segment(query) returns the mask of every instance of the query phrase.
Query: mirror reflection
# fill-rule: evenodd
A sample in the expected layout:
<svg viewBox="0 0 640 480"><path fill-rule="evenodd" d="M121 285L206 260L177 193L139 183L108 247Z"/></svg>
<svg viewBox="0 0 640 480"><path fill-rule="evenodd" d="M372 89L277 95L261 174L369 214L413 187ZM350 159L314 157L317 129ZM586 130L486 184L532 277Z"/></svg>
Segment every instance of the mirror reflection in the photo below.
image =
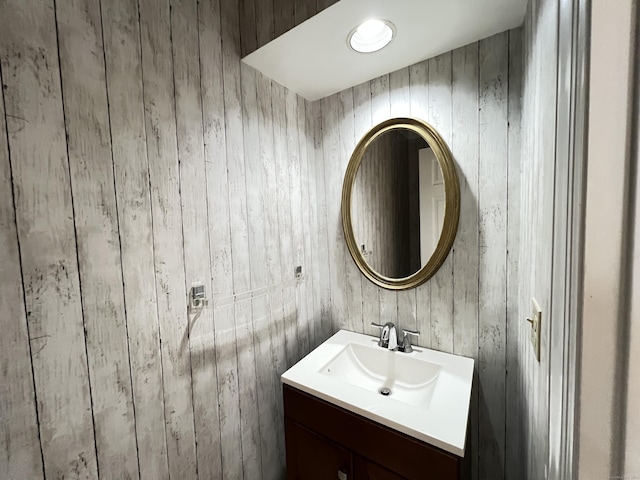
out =
<svg viewBox="0 0 640 480"><path fill-rule="evenodd" d="M444 221L446 200L442 169L433 151L425 140L413 131L405 128L396 128L385 132L376 138L367 148L356 173L351 195L351 220L355 240L364 259L374 271L388 278L404 278L414 274L426 265L436 249Z"/></svg>

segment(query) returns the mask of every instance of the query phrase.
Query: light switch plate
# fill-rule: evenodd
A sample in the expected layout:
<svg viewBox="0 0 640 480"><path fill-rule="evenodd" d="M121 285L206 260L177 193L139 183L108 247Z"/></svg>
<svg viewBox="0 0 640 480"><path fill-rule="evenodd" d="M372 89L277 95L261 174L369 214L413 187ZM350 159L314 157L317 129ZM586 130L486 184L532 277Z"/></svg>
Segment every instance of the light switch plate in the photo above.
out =
<svg viewBox="0 0 640 480"><path fill-rule="evenodd" d="M540 344L542 321L542 312L540 307L538 303L535 298L532 298L531 311L531 317L527 319L531 325L531 341L537 361L540 362Z"/></svg>

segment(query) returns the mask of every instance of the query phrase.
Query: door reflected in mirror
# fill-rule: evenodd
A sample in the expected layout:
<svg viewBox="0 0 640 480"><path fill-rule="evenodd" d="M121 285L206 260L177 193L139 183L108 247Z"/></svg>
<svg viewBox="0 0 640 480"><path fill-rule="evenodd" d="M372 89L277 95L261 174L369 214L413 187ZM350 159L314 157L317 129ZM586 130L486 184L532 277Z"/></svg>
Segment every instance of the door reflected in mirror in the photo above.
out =
<svg viewBox="0 0 640 480"><path fill-rule="evenodd" d="M400 128L384 132L372 142L364 153L353 184L351 203L351 218L355 239L364 259L373 270L388 278L403 278L411 276L424 267L435 251L443 226L446 200L443 174L435 154L425 139L412 130Z"/></svg>

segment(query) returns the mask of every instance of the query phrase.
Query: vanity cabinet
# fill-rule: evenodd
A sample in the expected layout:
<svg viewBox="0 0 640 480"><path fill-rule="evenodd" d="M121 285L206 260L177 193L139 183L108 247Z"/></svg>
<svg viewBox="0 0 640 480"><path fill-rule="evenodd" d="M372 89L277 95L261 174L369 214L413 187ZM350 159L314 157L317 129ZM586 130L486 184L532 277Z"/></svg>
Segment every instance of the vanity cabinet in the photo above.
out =
<svg viewBox="0 0 640 480"><path fill-rule="evenodd" d="M283 388L287 466L287 480L326 480L330 479L351 480L462 480L463 459L318 398L285 384Z"/></svg>
<svg viewBox="0 0 640 480"><path fill-rule="evenodd" d="M405 477L402 477L391 471L379 465L360 456L356 455L354 457L354 464L355 478L363 480L405 480Z"/></svg>
<svg viewBox="0 0 640 480"><path fill-rule="evenodd" d="M287 479L324 480L338 478L338 473L342 472L345 478L352 479L351 473L353 461L351 452L337 444L310 431L293 421L285 418L286 451L287 461Z"/></svg>

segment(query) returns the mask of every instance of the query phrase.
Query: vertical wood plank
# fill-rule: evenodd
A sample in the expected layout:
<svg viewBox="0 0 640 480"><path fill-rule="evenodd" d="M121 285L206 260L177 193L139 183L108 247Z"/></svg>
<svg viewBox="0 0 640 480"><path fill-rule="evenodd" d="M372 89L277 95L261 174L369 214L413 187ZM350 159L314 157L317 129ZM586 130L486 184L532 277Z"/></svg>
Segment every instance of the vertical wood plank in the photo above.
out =
<svg viewBox="0 0 640 480"><path fill-rule="evenodd" d="M239 26L240 42L240 56L242 57L258 49L257 36L257 25L256 18L256 7L255 0L239 0L239 4L240 22ZM268 3L266 2L262 2L258 1L258 3Z"/></svg>
<svg viewBox="0 0 640 480"><path fill-rule="evenodd" d="M505 428L505 356L506 270L507 226L506 222L507 182L507 87L508 33L503 33L479 42L479 103L480 107L479 168L479 207L479 360L478 365L480 394L479 421L481 453L479 467L479 478L498 478L504 476Z"/></svg>
<svg viewBox="0 0 640 480"><path fill-rule="evenodd" d="M168 2L160 4L150 0L140 0L140 13L144 95L146 116L147 148L149 159L154 235L154 249L159 322L160 326L167 447L170 472L171 477L196 478L196 460L190 355L189 349L182 347L183 341L188 334L188 322L187 318L181 204L174 99L174 72L172 59L170 9Z"/></svg>
<svg viewBox="0 0 640 480"><path fill-rule="evenodd" d="M223 1L221 6L222 46L222 56L226 137L229 192L229 216L231 223L231 246L233 286L235 294L250 291L250 258L248 234L243 119L241 100L240 46L239 29L239 11L237 2ZM251 320L251 303L247 301L235 302L234 311L236 327L236 350L238 358L238 392L240 403L240 414L243 471L245 478L261 478L260 439L257 404L255 358L253 339L253 326Z"/></svg>
<svg viewBox="0 0 640 480"><path fill-rule="evenodd" d="M286 93L284 88L272 81L272 93L274 140L274 149L276 173L278 220L280 239L280 254L281 274L280 281L285 285L282 289L282 306L283 310L282 324L284 328L284 334L282 338L284 342L283 348L286 354L286 364L287 368L293 365L297 356L297 340L295 302L295 292L293 287L286 284L286 279L293 270L293 263L294 247L292 243L292 238L290 184L290 172L287 160L288 154L286 107Z"/></svg>
<svg viewBox="0 0 640 480"><path fill-rule="evenodd" d="M272 104L272 83L270 79L258 73L257 88L259 140L263 198L266 281L269 286L281 284L280 237L278 207L278 197L276 183L276 163L274 153L275 144L274 133L274 120ZM273 287L267 297L270 315L269 322L269 332L272 362L271 369L273 396L272 402L275 427L275 449L276 463L265 470L262 474L268 478L277 478L283 475L284 469L284 424L282 392L280 376L286 369L282 300L282 289Z"/></svg>
<svg viewBox="0 0 640 480"><path fill-rule="evenodd" d="M316 345L316 336L315 325L316 321L315 308L315 274L317 274L317 265L314 261L314 257L311 245L314 228L311 223L312 207L310 202L309 155L309 135L306 106L307 102L304 98L297 96L297 109L299 136L301 197L302 229L304 253L303 271L304 279L304 301L306 305L306 326L308 334L308 343L306 351L301 352L301 356L308 354Z"/></svg>
<svg viewBox="0 0 640 480"><path fill-rule="evenodd" d="M82 312L68 160L67 156L53 3L43 3L27 1L6 1L0 4L0 64L2 69L6 119L15 197L16 218L36 395L45 475L50 478L61 478L72 472L79 478L97 478L97 471L92 412Z"/></svg>
<svg viewBox="0 0 640 480"><path fill-rule="evenodd" d="M127 340L122 273L113 171L99 1L79 0L60 4L56 9L61 75L77 242L82 301L93 407L99 474L106 477L124 477L134 478L139 476L130 368Z"/></svg>
<svg viewBox="0 0 640 480"><path fill-rule="evenodd" d="M191 27L198 23L198 6L196 0L171 0L171 22L175 91L176 125L180 179L186 291L188 292L192 283L203 283L207 296L212 293L210 258L209 227L207 209L207 188L206 177L202 173L206 171L203 140L203 118L200 79L199 31ZM219 432L218 399L212 307L200 311L189 312L189 330L182 337L181 352L191 352L191 362L197 469L199 478L222 476L221 449Z"/></svg>
<svg viewBox="0 0 640 480"><path fill-rule="evenodd" d="M324 127L323 109L322 101L312 103L313 117L314 157L316 188L316 195L318 202L317 213L319 272L319 282L318 289L320 297L321 319L320 338L322 342L332 334L331 318L332 314L331 309L332 304L331 289L330 259L328 229L328 217L327 194L325 180L327 174L325 168L323 135Z"/></svg>
<svg viewBox="0 0 640 480"><path fill-rule="evenodd" d="M242 447L240 429L240 412L238 392L238 370L236 352L236 339L233 306L227 303L219 306L218 302L233 293L231 253L231 227L229 205L226 135L224 105L221 19L220 0L207 0L199 2L200 50L208 53L200 56L202 105L208 204L209 234L212 275L212 297L214 304L214 324L216 368L218 387L222 473L225 478L242 478Z"/></svg>
<svg viewBox="0 0 640 480"><path fill-rule="evenodd" d="M520 246L521 192L521 106L523 60L522 29L509 31L509 57L508 106L508 176L507 223L508 227L507 238L507 320L506 353L507 357L506 372L506 444L505 461L507 478L520 478L524 477L523 466L522 436L525 431L522 424L521 397L523 393L520 388L521 376L521 368L519 356L519 334L522 323L519 313L519 277L521 271L518 267Z"/></svg>
<svg viewBox="0 0 640 480"><path fill-rule="evenodd" d="M362 281L362 275L356 266L346 246L342 224L342 204L340 200L339 230L340 236L338 241L343 250L346 287L346 312L347 316L341 328L346 328L351 331L363 331ZM338 94L338 113L340 120L339 137L340 141L339 145L340 175L338 198L341 199L344 174L355 145L355 139L354 96L353 89L346 89Z"/></svg>
<svg viewBox="0 0 640 480"><path fill-rule="evenodd" d="M460 184L461 207L459 225L454 247L453 270L455 292L453 322L453 353L477 359L478 357L478 178L478 43L452 51L452 128L451 149L455 154ZM477 386L477 369L474 373L474 386L470 407L471 441L470 447L472 478L478 478L478 432L477 425L478 405Z"/></svg>
<svg viewBox="0 0 640 480"><path fill-rule="evenodd" d="M371 81L372 111L372 124L375 125L389 118L391 114L390 96L389 75L384 75ZM397 292L381 288L378 288L379 292L380 308L380 323L390 322L397 323L398 319L398 307Z"/></svg>
<svg viewBox="0 0 640 480"><path fill-rule="evenodd" d="M427 120L429 117L429 61L426 60L409 67L409 88L411 107L411 115L417 118ZM420 333L417 343L422 346L429 347L431 343L431 286L432 282L427 282L416 288L416 328Z"/></svg>
<svg viewBox="0 0 640 480"><path fill-rule="evenodd" d="M34 386L22 277L14 204L4 104L4 88L0 92L0 244L4 247L0 248L0 318L12 320L3 322L2 327L3 333L0 337L0 396L3 400L0 405L0 475L4 478L31 478L35 480L44 478ZM3 85L0 67L0 86Z"/></svg>
<svg viewBox="0 0 640 480"><path fill-rule="evenodd" d="M355 146L372 126L371 108L371 87L370 82L366 82L353 87L354 95L354 144ZM374 336L379 334L379 330L371 326L371 323L380 323L380 311L378 293L378 287L363 276L361 280L362 296L362 315L363 319L361 332Z"/></svg>
<svg viewBox="0 0 640 480"><path fill-rule="evenodd" d="M247 195L247 210L249 229L249 246L251 254L251 289L263 288L269 284L267 267L266 234L267 230L266 223L265 200L263 180L263 157L266 153L265 149L273 146L272 131L266 125L258 104L258 97L264 93L264 85L260 88L258 78L261 74L242 64L243 115L247 118L253 117L250 121L245 123L245 140ZM271 325L272 320L268 294L262 294L252 300L252 310L256 356L257 395L262 466L263 477L274 478L279 475L279 449L276 423L279 419L276 410L274 382L279 379L274 374L274 361L272 356ZM267 80L267 89L270 95L270 86ZM265 147L260 143L265 138Z"/></svg>
<svg viewBox="0 0 640 480"><path fill-rule="evenodd" d="M167 479L168 475L162 374L155 280L152 223L142 81L140 35L137 4L124 0L116 0L101 3L103 36L113 160L124 289L135 414L140 479Z"/></svg>
<svg viewBox="0 0 640 480"><path fill-rule="evenodd" d="M296 27L326 8L334 4L338 0L240 0L240 10L241 53L243 57L255 51L281 35Z"/></svg>
<svg viewBox="0 0 640 480"><path fill-rule="evenodd" d="M86 308L120 308L113 321L136 318L119 342L87 345L90 355L105 349L117 358L113 365L102 359L107 375L90 364L99 384L109 379L109 368L121 367L119 359L130 357L129 390L108 393L96 388L95 415L108 405L130 410L111 424L96 415L96 424L120 431L123 420L137 426L137 432L129 430L129 443L100 440L106 432L89 433L83 447L96 440L100 457L80 466L63 464L51 474L58 477L74 470L81 476L96 476L99 463L102 475L150 478L193 477L257 478L282 476L282 436L273 425L282 411L279 379L287 360L275 358L272 338L285 339L266 322L273 311L279 314L275 329L285 321L290 326L289 357L293 363L300 353L306 353L318 335L314 314L326 319L330 296L316 293L316 278L311 274L313 237L326 247L326 204L319 216L325 236L314 228L312 198L325 203L324 169L309 161L316 153L316 120L312 106L282 88L279 95L281 172L287 173L286 194L271 213L277 233L270 240L280 254L279 205L284 211L285 248L292 255L278 259L271 285L280 285L295 264L302 264L308 277L295 306L295 289L286 286L284 310L281 293L245 302L237 298L226 304L216 301L266 285L266 271L250 274L251 259L264 253L255 247L267 229L261 227L265 189L262 180L275 173L271 119L260 121L259 109L272 112L270 80L260 86L253 70L240 70L237 4L225 3L222 13L218 1L171 0L159 6L143 0L138 13L136 3L85 0L80 9L77 3L60 5L62 72L70 143L72 178L67 177L66 187L76 200L89 200L75 214L80 244L67 250L80 256L80 268L88 267L89 249L111 248L108 284L123 282L124 292L85 290ZM211 292L216 322L212 324L211 311L189 318L186 310L187 288L193 280L203 281ZM271 163L260 158L260 124L271 141ZM89 219L84 217L105 194L107 208ZM95 230L108 232L93 239L81 229L106 218ZM78 97L91 91L92 110L80 111ZM63 124L61 87L58 83L57 111ZM74 217L70 194L66 203L68 219ZM140 460L132 463L136 456L130 442L137 441ZM270 92L262 106L258 88ZM273 360L256 365L255 349L261 357ZM91 162L99 162L87 173L80 169ZM68 176L68 159L62 154L63 170ZM82 270L83 285L94 279ZM115 395L129 396L128 402L114 401ZM128 458L116 461L116 447ZM75 299L78 313L81 307L79 287ZM89 187L101 185L102 197ZM110 296L105 300L90 300L100 294ZM88 378L85 400L91 401ZM53 26L56 16L43 15ZM90 154L72 157L83 148ZM315 171L321 172L322 182L316 181ZM206 44L207 56L198 55ZM275 299L275 309L265 302ZM262 430L273 436L260 437ZM65 440L65 449L74 442Z"/></svg>
<svg viewBox="0 0 640 480"><path fill-rule="evenodd" d="M273 0L274 8L274 38L276 38L290 30L295 26L295 20L294 15L295 3L291 0Z"/></svg>
<svg viewBox="0 0 640 480"><path fill-rule="evenodd" d="M311 273L313 277L313 282L314 286L313 291L314 300L313 319L314 336L315 340L313 346L314 348L323 342L322 325L323 314L322 307L323 302L322 297L322 280L320 277L321 263L326 261L321 255L320 245L322 240L321 237L321 224L320 204L324 201L322 192L318 192L317 187L317 180L318 174L315 172L318 167L315 155L315 110L312 102L305 101L306 119L306 133L308 164L308 178L311 238L311 252L313 265ZM324 237L326 243L326 234Z"/></svg>
<svg viewBox="0 0 640 480"><path fill-rule="evenodd" d="M298 124L297 101L295 93L287 89L285 97L287 133L287 158L289 162L289 192L291 208L291 227L293 252L292 263L289 271L285 270L283 279L294 278L295 267L302 266L303 275L307 268L304 264L304 246L301 204L302 197L301 186L301 175L299 143L300 131ZM306 295L306 286L305 282L299 282L294 289L295 307L296 348L294 352L294 358L296 362L308 352L309 342L307 323L306 302L301 301Z"/></svg>
<svg viewBox="0 0 640 480"><path fill-rule="evenodd" d="M251 263L250 280L251 290L264 287L266 283L264 240L264 219L262 207L262 176L259 141L259 122L257 112L257 86L256 71L250 67L241 64L242 104L244 136L245 170L249 243L249 251ZM261 293L251 301L252 328L256 383L256 391L254 400L257 410L257 423L259 435L262 474L275 463L275 437L271 437L275 430L273 408L268 406L273 399L271 347L268 324L270 318L267 297Z"/></svg>
<svg viewBox="0 0 640 480"><path fill-rule="evenodd" d="M279 265L277 281L279 285L273 298L273 302L278 310L278 319L275 324L279 329L276 339L272 337L272 343L285 370L291 365L292 357L292 345L295 341L295 334L291 328L291 289L283 288L282 285L287 264L285 259L292 257L290 214L290 204L288 196L288 189L289 181L286 161L286 114L284 88L275 82L271 82L274 154L275 166L275 189L277 210Z"/></svg>
<svg viewBox="0 0 640 480"><path fill-rule="evenodd" d="M316 0L295 0L295 18L294 16L295 25L298 26L299 25L317 13L317 5Z"/></svg>
<svg viewBox="0 0 640 480"><path fill-rule="evenodd" d="M317 8L318 12L319 12L329 7L338 1L339 0L317 0Z"/></svg>
<svg viewBox="0 0 640 480"><path fill-rule="evenodd" d="M329 256L331 265L330 271L331 285L331 324L333 332L345 326L347 317L345 261L345 247L343 240L340 210L340 204L343 168L340 157L339 138L338 95L333 95L322 100L323 142L323 148L325 167L325 184L327 203L327 232Z"/></svg>
<svg viewBox="0 0 640 480"><path fill-rule="evenodd" d="M453 301L454 297L453 268L455 249L452 249L442 265L430 281L431 285L431 348L451 353L453 349L454 326L453 317ZM451 81L451 51L429 60L429 121L438 131L446 143L450 146L452 134Z"/></svg>
<svg viewBox="0 0 640 480"><path fill-rule="evenodd" d="M273 1L254 1L255 7L255 15L258 20L256 27L257 43L257 48L261 47L275 38L274 23L274 6Z"/></svg>

